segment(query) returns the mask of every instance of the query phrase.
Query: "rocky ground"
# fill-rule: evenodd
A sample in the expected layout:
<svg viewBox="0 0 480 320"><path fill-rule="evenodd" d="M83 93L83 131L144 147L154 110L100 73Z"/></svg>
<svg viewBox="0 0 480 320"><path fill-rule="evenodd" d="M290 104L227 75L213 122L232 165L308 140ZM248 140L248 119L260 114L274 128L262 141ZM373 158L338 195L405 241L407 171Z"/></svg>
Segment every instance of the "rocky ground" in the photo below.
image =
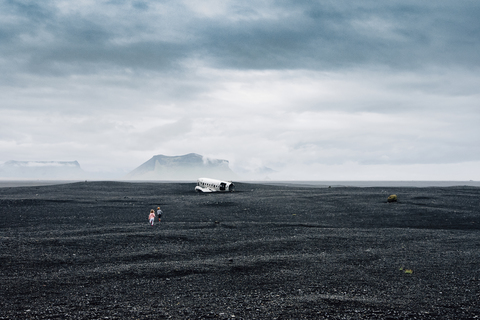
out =
<svg viewBox="0 0 480 320"><path fill-rule="evenodd" d="M238 183L234 194L196 194L192 183L169 183L83 182L63 185L0 188L0 319L291 319L470 319L480 316L480 187L422 188L312 188L289 186L273 186ZM162 222L150 227L147 220L149 210L159 205L165 210ZM398 203L387 203L387 196L397 193Z"/></svg>

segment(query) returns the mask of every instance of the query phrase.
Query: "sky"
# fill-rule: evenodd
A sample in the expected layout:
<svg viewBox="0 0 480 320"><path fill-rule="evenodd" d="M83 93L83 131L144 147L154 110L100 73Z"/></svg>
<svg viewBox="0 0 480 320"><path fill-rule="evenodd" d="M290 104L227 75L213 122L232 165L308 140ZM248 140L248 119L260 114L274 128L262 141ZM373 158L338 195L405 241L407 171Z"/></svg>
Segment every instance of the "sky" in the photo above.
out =
<svg viewBox="0 0 480 320"><path fill-rule="evenodd" d="M380 1L358 0L281 1L180 0L172 1L0 0L0 161L78 161L86 172L126 174L159 153L170 156L196 153L210 158L227 159L234 171L249 177L265 178L265 168L276 170L267 176L275 180L480 180L480 1L454 1Z"/></svg>

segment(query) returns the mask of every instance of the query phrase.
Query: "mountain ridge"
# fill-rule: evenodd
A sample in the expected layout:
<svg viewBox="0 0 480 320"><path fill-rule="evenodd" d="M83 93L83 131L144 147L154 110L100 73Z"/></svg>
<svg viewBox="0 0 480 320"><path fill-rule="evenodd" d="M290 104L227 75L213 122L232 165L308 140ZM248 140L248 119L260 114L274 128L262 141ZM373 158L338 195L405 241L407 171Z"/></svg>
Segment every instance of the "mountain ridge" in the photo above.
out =
<svg viewBox="0 0 480 320"><path fill-rule="evenodd" d="M201 155L193 153L177 156L156 155L126 175L125 179L138 180L195 180L200 177L205 176L226 180L236 178L236 174L230 169L228 160L207 158Z"/></svg>
<svg viewBox="0 0 480 320"><path fill-rule="evenodd" d="M9 160L0 166L0 178L25 179L57 179L61 180L70 179L82 179L87 175L80 166L78 161L23 161Z"/></svg>

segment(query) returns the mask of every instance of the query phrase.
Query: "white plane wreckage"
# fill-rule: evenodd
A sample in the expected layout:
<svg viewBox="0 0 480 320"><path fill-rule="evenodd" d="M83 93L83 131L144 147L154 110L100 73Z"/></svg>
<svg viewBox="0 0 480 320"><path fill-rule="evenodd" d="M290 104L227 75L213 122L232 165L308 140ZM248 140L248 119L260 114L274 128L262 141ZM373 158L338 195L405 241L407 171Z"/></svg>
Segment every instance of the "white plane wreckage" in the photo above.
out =
<svg viewBox="0 0 480 320"><path fill-rule="evenodd" d="M206 193L217 192L233 192L235 188L234 184L230 181L225 181L208 178L200 178L197 180L197 184L194 191Z"/></svg>

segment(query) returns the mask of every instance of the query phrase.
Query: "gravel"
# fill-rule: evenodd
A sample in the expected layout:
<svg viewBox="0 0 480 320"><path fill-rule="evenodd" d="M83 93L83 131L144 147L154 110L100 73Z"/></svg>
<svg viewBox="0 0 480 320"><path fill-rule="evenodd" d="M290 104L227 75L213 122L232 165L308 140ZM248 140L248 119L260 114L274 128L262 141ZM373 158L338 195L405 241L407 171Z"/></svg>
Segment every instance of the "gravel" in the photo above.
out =
<svg viewBox="0 0 480 320"><path fill-rule="evenodd" d="M81 182L60 185L0 188L0 319L439 319L472 319L480 315L480 188L468 187L408 188L404 187L360 188L351 187L311 188L289 185L282 186L236 183L236 192L221 194L197 194L192 183ZM150 209L162 206L162 222L150 227L147 219ZM398 202L388 203L387 196L397 194Z"/></svg>

